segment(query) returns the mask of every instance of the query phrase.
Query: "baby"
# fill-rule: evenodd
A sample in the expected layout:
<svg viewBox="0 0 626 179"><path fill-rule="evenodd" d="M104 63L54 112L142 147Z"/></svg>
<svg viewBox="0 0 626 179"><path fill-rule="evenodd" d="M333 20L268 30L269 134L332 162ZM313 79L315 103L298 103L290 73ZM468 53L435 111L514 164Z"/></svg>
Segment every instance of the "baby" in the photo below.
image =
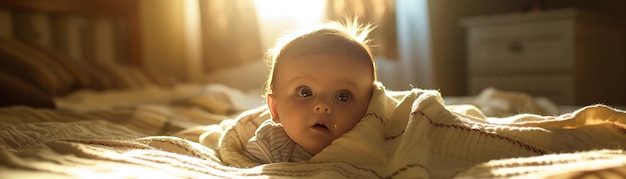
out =
<svg viewBox="0 0 626 179"><path fill-rule="evenodd" d="M290 162L307 161L337 139L352 129L364 117L372 94L374 83L377 79L375 62L366 41L367 35L371 29L369 25L365 26L359 25L356 20L345 24L334 22L328 23L309 30L293 33L280 39L268 54L270 73L266 83L266 99L272 118L262 123L252 138L247 142L245 154L249 157L261 163Z"/></svg>

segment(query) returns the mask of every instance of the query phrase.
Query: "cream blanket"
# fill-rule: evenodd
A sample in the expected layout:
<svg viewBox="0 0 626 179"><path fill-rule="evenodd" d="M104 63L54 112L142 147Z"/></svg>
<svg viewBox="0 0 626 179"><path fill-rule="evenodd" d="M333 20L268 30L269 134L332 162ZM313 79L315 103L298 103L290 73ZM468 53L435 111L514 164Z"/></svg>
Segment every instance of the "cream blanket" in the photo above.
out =
<svg viewBox="0 0 626 179"><path fill-rule="evenodd" d="M482 112L472 105L445 105L438 91L416 89L409 91L396 92L386 91L379 85L366 116L355 129L336 141L310 161L298 163L278 163L259 165L251 162L240 153L247 139L251 137L256 126L269 117L265 106L250 110L232 119L228 117L208 113L200 108L183 108L179 106L139 105L127 107L72 111L39 109L22 107L0 108L0 178L231 178L254 177L407 178L430 178L473 177L484 178L521 177L604 176L617 175L626 176L626 155L622 149L626 146L625 112L602 105L588 106L571 113L554 117L523 114L505 118L495 118L485 117Z"/></svg>
<svg viewBox="0 0 626 179"><path fill-rule="evenodd" d="M283 163L262 165L253 162L241 154L246 143L260 123L269 118L267 109L263 107L242 114L235 123L230 123L219 144L219 154L224 164L238 167L275 168L279 166L289 166L294 169L304 165L348 165L347 169L317 171L314 175L339 174L345 177L354 177L355 170L360 170L359 174L372 177L425 178L446 178L464 174L466 170L481 163L496 159L537 156L541 155L582 151L588 151L596 149L613 149L618 150L626 148L626 113L602 105L588 106L573 113L556 117L522 114L504 118L491 118L484 116L480 110L470 105L459 105L445 106L438 91L418 89L401 92L393 92L385 91L383 86L378 84L366 115L354 129L338 139L308 162L287 164ZM301 175L304 168L298 170L283 169L281 175L294 176ZM207 133L201 141L212 144L216 133Z"/></svg>

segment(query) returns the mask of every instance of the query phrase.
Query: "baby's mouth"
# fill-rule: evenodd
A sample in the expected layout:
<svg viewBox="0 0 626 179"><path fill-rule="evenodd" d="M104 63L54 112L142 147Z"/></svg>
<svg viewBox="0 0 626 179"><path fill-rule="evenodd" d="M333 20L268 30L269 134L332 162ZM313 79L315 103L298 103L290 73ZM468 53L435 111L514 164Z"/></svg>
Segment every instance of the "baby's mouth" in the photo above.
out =
<svg viewBox="0 0 626 179"><path fill-rule="evenodd" d="M326 125L318 123L318 124L313 125L312 127L316 129L324 130L328 130L328 127Z"/></svg>

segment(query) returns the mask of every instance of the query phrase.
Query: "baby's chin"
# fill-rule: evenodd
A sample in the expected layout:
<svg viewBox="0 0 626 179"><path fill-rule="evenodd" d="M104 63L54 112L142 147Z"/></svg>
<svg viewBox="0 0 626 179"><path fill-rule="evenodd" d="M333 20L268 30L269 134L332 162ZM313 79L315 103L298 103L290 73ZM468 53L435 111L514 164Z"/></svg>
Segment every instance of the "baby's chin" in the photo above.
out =
<svg viewBox="0 0 626 179"><path fill-rule="evenodd" d="M305 146L301 145L305 151L312 155L317 155L319 153L325 148L331 144L329 143L327 144L321 144L313 146Z"/></svg>

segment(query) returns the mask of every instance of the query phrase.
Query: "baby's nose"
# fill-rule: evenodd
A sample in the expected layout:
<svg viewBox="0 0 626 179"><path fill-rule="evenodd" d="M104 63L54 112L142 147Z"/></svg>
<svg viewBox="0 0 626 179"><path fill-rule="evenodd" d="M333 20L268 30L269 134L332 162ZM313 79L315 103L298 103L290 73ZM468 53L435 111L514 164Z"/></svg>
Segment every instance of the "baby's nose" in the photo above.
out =
<svg viewBox="0 0 626 179"><path fill-rule="evenodd" d="M324 103L319 103L314 106L313 111L316 113L323 113L330 114L332 111L329 105Z"/></svg>

